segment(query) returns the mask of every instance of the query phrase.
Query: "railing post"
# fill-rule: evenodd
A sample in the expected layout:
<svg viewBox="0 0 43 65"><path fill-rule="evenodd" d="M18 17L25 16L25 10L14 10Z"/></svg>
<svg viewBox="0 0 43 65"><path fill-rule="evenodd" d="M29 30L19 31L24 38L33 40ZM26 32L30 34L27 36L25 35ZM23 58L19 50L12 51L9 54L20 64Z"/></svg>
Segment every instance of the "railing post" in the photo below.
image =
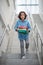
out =
<svg viewBox="0 0 43 65"><path fill-rule="evenodd" d="M43 45L42 40L41 41L41 65L43 65L43 47L42 49Z"/></svg>
<svg viewBox="0 0 43 65"><path fill-rule="evenodd" d="M38 47L38 31L37 33L37 49Z"/></svg>

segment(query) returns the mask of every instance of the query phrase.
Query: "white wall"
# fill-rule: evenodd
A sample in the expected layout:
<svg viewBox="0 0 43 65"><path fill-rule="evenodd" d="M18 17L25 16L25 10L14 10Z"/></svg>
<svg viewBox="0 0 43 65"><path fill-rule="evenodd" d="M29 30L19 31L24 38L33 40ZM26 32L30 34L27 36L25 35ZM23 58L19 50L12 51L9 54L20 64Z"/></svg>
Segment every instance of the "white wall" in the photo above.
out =
<svg viewBox="0 0 43 65"><path fill-rule="evenodd" d="M13 3L13 0L0 0L0 25L3 24L2 22L4 22L5 25L4 26L5 26L5 28L7 28L8 29L8 27L7 27L9 24L10 28L12 28L12 26L14 22L14 16L15 16L14 3ZM6 52L7 46L9 41L9 34L11 34L9 33L9 34L7 33L8 31L5 32L5 30L3 31L3 29L0 30L0 32L1 34L0 34L1 36L0 36L0 38L2 42L0 42L1 43L1 46L0 46L0 56L2 52ZM2 28L2 26L0 26L0 28ZM9 1L9 3L6 2ZM2 34L2 31L3 31L3 34ZM2 40L2 38L4 39ZM4 38L3 38L4 35ZM9 5L10 4L10 5ZM2 34L2 35L1 35Z"/></svg>
<svg viewBox="0 0 43 65"><path fill-rule="evenodd" d="M43 13L43 0L39 0L39 9L40 13Z"/></svg>
<svg viewBox="0 0 43 65"><path fill-rule="evenodd" d="M14 21L14 14L15 16L14 11L14 7L13 0L8 0L9 2L10 6L8 6L7 1L7 0L0 0L0 6L1 10L0 8L0 13L6 26L9 24L10 28L11 28Z"/></svg>
<svg viewBox="0 0 43 65"><path fill-rule="evenodd" d="M39 12L39 5L34 6L36 5L32 6L34 5L30 6L30 13L34 14L38 14ZM39 0L33 0L35 1L31 0L30 0L30 4L39 4L38 1Z"/></svg>
<svg viewBox="0 0 43 65"><path fill-rule="evenodd" d="M43 14L40 14L40 17L43 23Z"/></svg>
<svg viewBox="0 0 43 65"><path fill-rule="evenodd" d="M40 13L39 12L39 6L35 6L31 5L33 6L18 6L17 5L16 10L18 14L20 10L21 12L22 10L29 13L34 14ZM16 0L16 5L19 4L38 4L38 0Z"/></svg>

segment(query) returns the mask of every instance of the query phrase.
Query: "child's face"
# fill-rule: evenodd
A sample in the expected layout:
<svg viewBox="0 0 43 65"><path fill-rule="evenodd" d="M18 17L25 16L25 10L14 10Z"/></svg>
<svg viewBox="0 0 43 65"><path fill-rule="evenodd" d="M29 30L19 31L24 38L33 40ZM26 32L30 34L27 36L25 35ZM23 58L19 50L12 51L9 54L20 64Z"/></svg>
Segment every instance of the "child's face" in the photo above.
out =
<svg viewBox="0 0 43 65"><path fill-rule="evenodd" d="M25 16L25 14L23 13L21 13L21 19L24 20Z"/></svg>

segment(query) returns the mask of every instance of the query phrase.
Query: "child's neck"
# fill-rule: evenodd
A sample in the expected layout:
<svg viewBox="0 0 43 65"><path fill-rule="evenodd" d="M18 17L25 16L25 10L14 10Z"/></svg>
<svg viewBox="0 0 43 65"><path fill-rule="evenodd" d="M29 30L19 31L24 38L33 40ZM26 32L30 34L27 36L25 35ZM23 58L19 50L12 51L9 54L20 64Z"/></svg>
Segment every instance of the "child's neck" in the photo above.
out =
<svg viewBox="0 0 43 65"><path fill-rule="evenodd" d="M23 19L22 22L24 21Z"/></svg>
<svg viewBox="0 0 43 65"><path fill-rule="evenodd" d="M26 19L22 20L23 23L24 20Z"/></svg>
<svg viewBox="0 0 43 65"><path fill-rule="evenodd" d="M22 22L26 19L20 21L22 21Z"/></svg>

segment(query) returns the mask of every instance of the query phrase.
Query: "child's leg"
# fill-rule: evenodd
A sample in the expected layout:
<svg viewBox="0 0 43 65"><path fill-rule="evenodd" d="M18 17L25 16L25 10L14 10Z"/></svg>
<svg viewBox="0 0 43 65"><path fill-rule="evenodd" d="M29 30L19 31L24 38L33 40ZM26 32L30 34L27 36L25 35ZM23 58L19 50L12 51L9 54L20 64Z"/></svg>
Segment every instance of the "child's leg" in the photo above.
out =
<svg viewBox="0 0 43 65"><path fill-rule="evenodd" d="M20 40L20 45L21 53L21 57L24 56L24 41L22 40Z"/></svg>
<svg viewBox="0 0 43 65"><path fill-rule="evenodd" d="M27 50L29 47L29 39L26 39L25 42L25 46Z"/></svg>

